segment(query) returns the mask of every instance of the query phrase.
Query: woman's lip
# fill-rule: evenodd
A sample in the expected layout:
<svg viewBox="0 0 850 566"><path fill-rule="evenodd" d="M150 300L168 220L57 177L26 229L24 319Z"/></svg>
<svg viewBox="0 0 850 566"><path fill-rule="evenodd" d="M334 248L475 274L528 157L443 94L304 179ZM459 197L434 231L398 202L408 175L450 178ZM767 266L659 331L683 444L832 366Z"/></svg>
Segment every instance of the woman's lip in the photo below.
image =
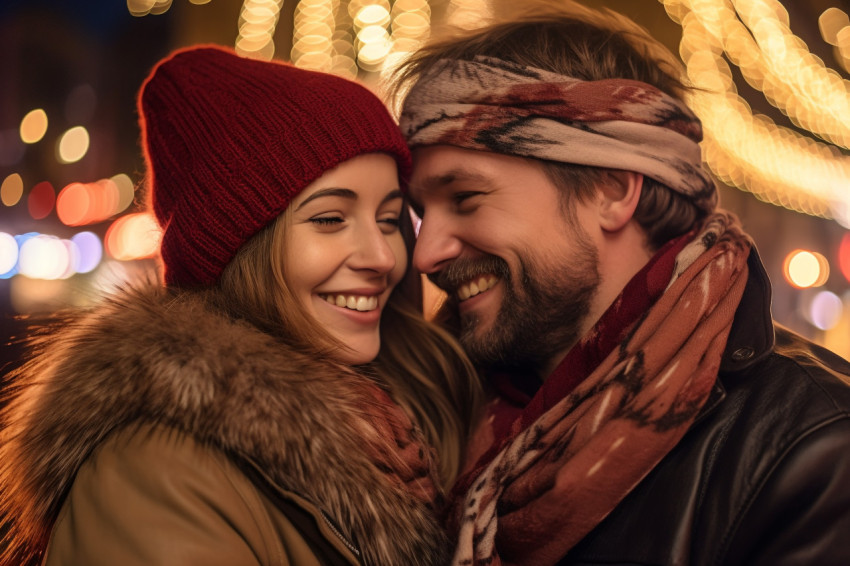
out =
<svg viewBox="0 0 850 566"><path fill-rule="evenodd" d="M386 290L386 288L359 288L355 289L328 291L321 290L315 292L320 295L342 295L347 296L351 295L358 296L381 296Z"/></svg>

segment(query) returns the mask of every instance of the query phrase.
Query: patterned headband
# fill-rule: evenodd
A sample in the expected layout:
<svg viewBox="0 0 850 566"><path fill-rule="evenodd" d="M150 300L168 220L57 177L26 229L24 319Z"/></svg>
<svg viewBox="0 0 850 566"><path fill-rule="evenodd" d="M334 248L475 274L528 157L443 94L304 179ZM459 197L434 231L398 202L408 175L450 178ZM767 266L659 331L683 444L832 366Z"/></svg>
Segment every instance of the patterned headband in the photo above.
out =
<svg viewBox="0 0 850 566"><path fill-rule="evenodd" d="M714 183L702 166L699 142L703 137L700 122L684 104L646 83L625 79L585 81L480 55L473 60L442 60L412 88L405 101L400 120L400 125L411 147L440 144L555 161L639 172L694 200L700 208L711 212L717 204L717 191Z"/></svg>

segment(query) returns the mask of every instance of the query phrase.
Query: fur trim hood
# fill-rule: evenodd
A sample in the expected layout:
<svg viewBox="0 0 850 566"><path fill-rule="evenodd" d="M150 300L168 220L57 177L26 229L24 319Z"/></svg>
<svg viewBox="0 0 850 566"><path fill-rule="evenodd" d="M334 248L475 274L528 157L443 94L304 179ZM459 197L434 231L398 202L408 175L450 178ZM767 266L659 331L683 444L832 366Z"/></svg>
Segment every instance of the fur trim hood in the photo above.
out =
<svg viewBox="0 0 850 566"><path fill-rule="evenodd" d="M32 358L7 383L7 405L0 416L0 513L13 518L2 563L37 563L76 471L102 441L114 431L141 423L163 424L188 433L199 441L252 460L277 484L311 499L337 521L360 546L365 564L442 564L447 547L442 530L427 506L387 480L361 449L365 431L370 430L363 408L374 401L363 392L368 378L342 374L334 365L295 351L252 326L223 316L197 295L156 288L123 291L95 308L56 318L54 323L31 335Z"/></svg>

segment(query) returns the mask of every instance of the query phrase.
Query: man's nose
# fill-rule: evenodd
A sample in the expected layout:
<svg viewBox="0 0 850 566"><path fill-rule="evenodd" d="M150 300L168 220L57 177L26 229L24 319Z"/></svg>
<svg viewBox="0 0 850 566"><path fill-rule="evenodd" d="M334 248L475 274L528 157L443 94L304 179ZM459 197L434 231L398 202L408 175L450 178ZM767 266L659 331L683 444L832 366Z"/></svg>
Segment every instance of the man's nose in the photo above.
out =
<svg viewBox="0 0 850 566"><path fill-rule="evenodd" d="M413 264L420 271L427 274L439 271L444 268L446 264L459 256L462 248L462 242L456 235L452 222L438 214L428 214L422 220L414 249Z"/></svg>

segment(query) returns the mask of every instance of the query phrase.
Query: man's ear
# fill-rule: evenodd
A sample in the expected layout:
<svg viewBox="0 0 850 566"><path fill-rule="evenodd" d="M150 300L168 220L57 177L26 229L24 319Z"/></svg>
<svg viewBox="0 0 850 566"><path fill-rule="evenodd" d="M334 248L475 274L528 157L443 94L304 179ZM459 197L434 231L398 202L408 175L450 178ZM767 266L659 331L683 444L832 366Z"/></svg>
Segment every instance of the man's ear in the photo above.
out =
<svg viewBox="0 0 850 566"><path fill-rule="evenodd" d="M617 231L624 227L632 218L642 193L643 175L635 172L616 170L610 170L606 180L598 186L600 199L598 212L601 228L606 231L613 232Z"/></svg>

